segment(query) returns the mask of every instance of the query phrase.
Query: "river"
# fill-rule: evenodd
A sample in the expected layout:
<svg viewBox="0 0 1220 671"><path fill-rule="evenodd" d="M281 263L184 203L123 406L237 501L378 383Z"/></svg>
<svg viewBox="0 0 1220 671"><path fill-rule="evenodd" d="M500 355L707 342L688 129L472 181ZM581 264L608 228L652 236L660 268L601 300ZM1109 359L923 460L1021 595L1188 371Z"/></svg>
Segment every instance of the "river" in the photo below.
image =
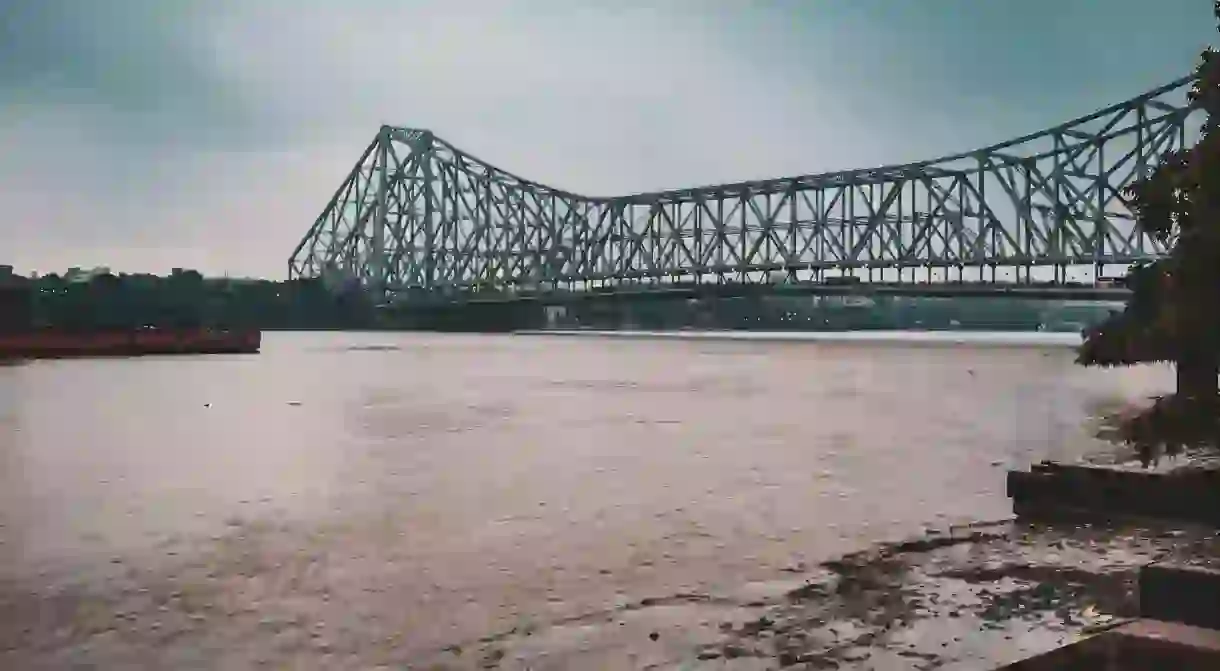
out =
<svg viewBox="0 0 1220 671"><path fill-rule="evenodd" d="M899 335L866 341L345 333L271 333L260 356L53 361L0 368L0 637L12 668L58 668L79 664L106 668L245 668L258 662L297 663L302 668L366 668L397 663L506 629L530 627L651 597L727 591L882 541L905 538L930 528L1005 517L1004 469L1044 458L1068 458L1109 449L1089 436L1088 417L1105 407L1164 388L1173 381L1165 368L1104 371L1077 368L1060 337L948 343Z"/></svg>

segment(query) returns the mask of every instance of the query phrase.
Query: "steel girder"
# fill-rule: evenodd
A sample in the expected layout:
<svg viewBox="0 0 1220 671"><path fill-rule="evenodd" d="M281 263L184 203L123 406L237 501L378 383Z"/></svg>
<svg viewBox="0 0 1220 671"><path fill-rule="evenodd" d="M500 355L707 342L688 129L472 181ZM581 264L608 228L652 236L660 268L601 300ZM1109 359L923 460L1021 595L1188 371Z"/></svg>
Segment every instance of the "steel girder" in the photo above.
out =
<svg viewBox="0 0 1220 671"><path fill-rule="evenodd" d="M1188 77L1060 126L975 151L912 164L612 197L585 197L518 177L456 148L428 131L383 126L288 260L290 277L348 278L372 290L424 292L703 281L776 282L882 270L890 282L917 268L1025 268L1090 265L1125 264L1158 256L1165 250L1154 240L1136 233L1123 191L1166 152L1182 147L1196 130L1185 94L1192 79Z"/></svg>

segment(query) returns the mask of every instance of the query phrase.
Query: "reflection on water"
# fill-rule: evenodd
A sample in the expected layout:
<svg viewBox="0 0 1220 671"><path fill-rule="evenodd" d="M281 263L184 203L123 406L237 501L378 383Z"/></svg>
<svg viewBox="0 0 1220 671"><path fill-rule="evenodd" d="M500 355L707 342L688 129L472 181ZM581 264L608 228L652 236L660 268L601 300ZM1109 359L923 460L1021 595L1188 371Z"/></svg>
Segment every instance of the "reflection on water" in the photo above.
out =
<svg viewBox="0 0 1220 671"><path fill-rule="evenodd" d="M1100 405L1147 394L1172 382L1166 370L1096 371L1074 367L1069 347L908 346L901 343L778 342L392 334L269 334L261 356L39 362L0 370L0 627L21 668L54 663L147 661L152 646L161 664L191 666L193 653L241 667L260 659L320 664L318 655L353 655L364 664L400 661L449 643L657 595L726 590L877 542L910 535L926 527L1006 516L1003 473L1008 465L1099 450L1083 421ZM16 622L33 599L43 613L30 632ZM138 614L103 627L98 611Z"/></svg>

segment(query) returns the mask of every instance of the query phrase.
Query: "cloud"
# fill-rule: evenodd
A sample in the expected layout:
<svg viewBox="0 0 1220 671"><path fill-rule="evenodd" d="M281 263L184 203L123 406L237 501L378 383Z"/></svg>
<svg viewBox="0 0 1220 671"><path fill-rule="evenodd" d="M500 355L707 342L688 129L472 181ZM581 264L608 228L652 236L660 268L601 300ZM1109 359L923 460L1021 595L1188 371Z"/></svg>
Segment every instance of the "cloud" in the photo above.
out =
<svg viewBox="0 0 1220 671"><path fill-rule="evenodd" d="M286 258L381 123L432 129L455 145L519 174L579 192L602 195L888 163L968 148L1060 120L1007 112L997 100L1024 94L1001 82L961 81L967 71L939 78L926 64L944 60L952 29L925 18L921 34L903 34L884 13L872 15L850 2L759 7L727 0L481 2L474 0L329 2L324 0L165 2L155 0L41 0L11 3L0 23L0 218L0 256L28 270L100 263L131 270L194 266L206 271L283 276ZM1092 100L1101 93L1084 90L1079 99Z"/></svg>
<svg viewBox="0 0 1220 671"><path fill-rule="evenodd" d="M184 123L206 130L224 125L239 126L242 102L237 91L213 70L207 35L196 29L205 18L199 4L175 3L171 14L170 5L152 0L124 0L102 3L79 0L40 0L33 2L10 3L0 27L0 98L9 110L9 115L42 114L48 107L58 109L75 108L94 138L138 145L164 141L180 135Z"/></svg>

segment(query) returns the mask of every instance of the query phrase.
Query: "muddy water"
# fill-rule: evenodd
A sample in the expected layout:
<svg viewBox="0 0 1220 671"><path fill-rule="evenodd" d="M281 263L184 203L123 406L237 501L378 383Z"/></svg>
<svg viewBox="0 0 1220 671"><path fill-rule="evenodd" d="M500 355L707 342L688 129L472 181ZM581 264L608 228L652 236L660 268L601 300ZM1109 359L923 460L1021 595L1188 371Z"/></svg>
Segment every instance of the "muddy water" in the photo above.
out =
<svg viewBox="0 0 1220 671"><path fill-rule="evenodd" d="M1171 381L1165 370L1087 371L1073 367L1070 348L892 343L782 342L380 334L271 334L259 357L44 362L0 369L0 666L7 668L244 668L263 662L310 668L362 668L402 663L505 631L528 632L587 614L688 595L724 594L788 576L828 558L939 526L1005 517L1004 468L1048 456L1061 458L1103 450L1083 425L1097 409L1162 388Z"/></svg>

